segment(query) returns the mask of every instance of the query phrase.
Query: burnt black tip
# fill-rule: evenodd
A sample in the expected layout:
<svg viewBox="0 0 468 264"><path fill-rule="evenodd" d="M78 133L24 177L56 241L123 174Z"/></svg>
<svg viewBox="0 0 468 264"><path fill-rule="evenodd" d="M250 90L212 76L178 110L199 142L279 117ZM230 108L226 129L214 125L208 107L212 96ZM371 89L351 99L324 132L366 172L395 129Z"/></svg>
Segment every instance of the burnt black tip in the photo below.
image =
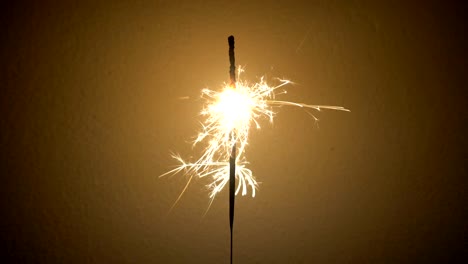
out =
<svg viewBox="0 0 468 264"><path fill-rule="evenodd" d="M229 46L233 46L234 44L234 35L233 37L232 35L228 37L228 40Z"/></svg>

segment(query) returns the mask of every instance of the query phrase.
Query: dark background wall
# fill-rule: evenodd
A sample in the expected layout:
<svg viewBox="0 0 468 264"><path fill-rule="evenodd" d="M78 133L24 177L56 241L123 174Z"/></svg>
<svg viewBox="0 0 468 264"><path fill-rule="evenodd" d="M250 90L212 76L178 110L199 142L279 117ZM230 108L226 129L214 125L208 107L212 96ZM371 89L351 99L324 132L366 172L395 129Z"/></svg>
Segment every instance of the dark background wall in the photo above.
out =
<svg viewBox="0 0 468 264"><path fill-rule="evenodd" d="M228 79L227 35L236 35L236 62L247 67L245 77L253 81L258 76L289 78L298 84L288 87L288 99L308 103L341 105L351 109L351 113L327 111L316 114L320 119L318 126L302 109L282 108L273 125L265 124L261 131L253 131L247 154L256 177L261 183L257 197L237 197L234 256L237 263L446 263L462 256L466 248L467 132L465 55L463 9L450 3L436 4L426 1L241 1L95 1L65 1L61 3L34 1L2 6L1 84L1 214L2 258L19 263L228 263L229 237L227 192L221 193L204 217L209 201L204 180L194 181L172 212L167 213L187 181L187 177L157 178L175 164L168 153L176 151L187 157L192 154L188 141L199 131L200 89L206 87L215 89Z"/></svg>

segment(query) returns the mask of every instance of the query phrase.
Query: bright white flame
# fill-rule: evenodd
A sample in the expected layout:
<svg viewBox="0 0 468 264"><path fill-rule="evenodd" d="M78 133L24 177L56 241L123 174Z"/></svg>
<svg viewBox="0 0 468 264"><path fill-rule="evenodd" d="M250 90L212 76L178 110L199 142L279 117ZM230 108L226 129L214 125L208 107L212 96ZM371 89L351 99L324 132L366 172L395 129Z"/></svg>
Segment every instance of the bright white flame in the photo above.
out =
<svg viewBox="0 0 468 264"><path fill-rule="evenodd" d="M242 91L229 87L220 93L216 95L217 99L215 103L208 106L209 108L207 112L213 115L219 116L219 123L225 130L230 131L235 129L235 128L248 126L251 118L252 109L254 106L254 102L250 96Z"/></svg>

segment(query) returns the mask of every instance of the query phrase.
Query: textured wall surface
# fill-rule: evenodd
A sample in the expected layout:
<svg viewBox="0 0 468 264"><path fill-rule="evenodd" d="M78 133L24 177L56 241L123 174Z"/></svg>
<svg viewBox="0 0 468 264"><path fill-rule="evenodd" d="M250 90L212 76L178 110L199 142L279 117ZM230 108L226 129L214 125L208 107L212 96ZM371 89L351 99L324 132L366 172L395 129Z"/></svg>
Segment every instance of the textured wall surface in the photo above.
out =
<svg viewBox="0 0 468 264"><path fill-rule="evenodd" d="M216 89L229 78L227 36L236 35L236 62L247 67L245 77L253 80L264 73L271 82L275 76L289 78L297 83L288 87L288 99L309 103L341 105L351 109L350 113L327 111L317 113L318 125L302 109L282 108L273 125L265 123L260 131L253 131L247 154L260 185L257 197L238 197L236 204L234 263L444 263L461 256L466 248L467 132L466 95L466 64L462 13L457 6L418 1L303 1L109 1L64 1L60 3L37 1L2 7L1 82L1 213L2 259L18 263L229 263L229 236L227 192L220 193L204 217L209 201L205 180L194 181L175 208L169 210L186 183L187 177L157 178L175 164L169 153L174 150L187 157L192 154L189 140L199 131L200 89L206 87Z"/></svg>

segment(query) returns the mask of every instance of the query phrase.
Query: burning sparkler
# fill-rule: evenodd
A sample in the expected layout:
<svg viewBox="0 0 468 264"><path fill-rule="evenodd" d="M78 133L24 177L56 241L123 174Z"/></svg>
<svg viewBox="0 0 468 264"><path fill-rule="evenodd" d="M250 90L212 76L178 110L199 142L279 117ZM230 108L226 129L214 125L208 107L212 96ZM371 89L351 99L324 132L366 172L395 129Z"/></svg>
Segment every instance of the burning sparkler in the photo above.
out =
<svg viewBox="0 0 468 264"><path fill-rule="evenodd" d="M248 163L245 156L245 152L248 142L249 131L252 125L259 129L261 119L267 119L272 123L275 113L272 108L280 106L293 106L316 110L327 109L345 111L349 110L339 106L313 105L277 100L275 96L286 93L286 91L276 92L280 88L292 82L288 80L279 79L280 85L270 87L262 77L259 82L252 84L240 79L236 80L234 50L234 36L228 37L230 65L230 84L225 84L221 91L202 89L202 98L206 99L206 104L200 114L205 117L202 130L198 135L193 144L206 143L203 153L199 159L193 162L187 162L178 155L172 156L181 163L176 168L160 176L182 172L190 176L186 185L174 204L175 205L187 188L193 177L206 178L211 178L212 182L208 185L211 190L211 203L215 197L225 186L229 181L229 199L231 247L230 260L232 264L232 249L234 210L235 197L242 189L242 195L247 195L247 187L251 188L253 198L258 184L251 171L246 167ZM239 66L238 71L239 78L244 69ZM238 183L236 189L236 178Z"/></svg>
<svg viewBox="0 0 468 264"><path fill-rule="evenodd" d="M252 84L240 78L244 70L241 66L237 68L238 79L233 78L234 69L231 62L231 83L223 85L221 91L211 90L206 88L201 91L202 97L207 102L200 113L204 118L201 131L193 142L194 146L198 144L205 144L205 148L199 159L195 161L185 161L178 153L171 156L180 163L175 169L171 170L160 176L175 174L182 172L190 177L185 187L176 202L180 199L193 177L208 178L212 180L208 186L211 191L210 196L212 202L218 192L221 192L229 181L230 161L233 157L235 162L235 176L237 180L235 195L239 193L246 195L250 187L253 198L255 193L258 184L251 170L247 167L248 163L245 153L248 142L249 132L252 125L259 129L262 118L272 123L275 115L274 108L281 106L292 106L316 110L327 109L345 111L350 111L342 106L315 105L279 100L275 98L280 95L286 94L285 90L278 92L279 88L293 82L278 78L279 84L275 86L269 86L262 76L258 82Z"/></svg>

